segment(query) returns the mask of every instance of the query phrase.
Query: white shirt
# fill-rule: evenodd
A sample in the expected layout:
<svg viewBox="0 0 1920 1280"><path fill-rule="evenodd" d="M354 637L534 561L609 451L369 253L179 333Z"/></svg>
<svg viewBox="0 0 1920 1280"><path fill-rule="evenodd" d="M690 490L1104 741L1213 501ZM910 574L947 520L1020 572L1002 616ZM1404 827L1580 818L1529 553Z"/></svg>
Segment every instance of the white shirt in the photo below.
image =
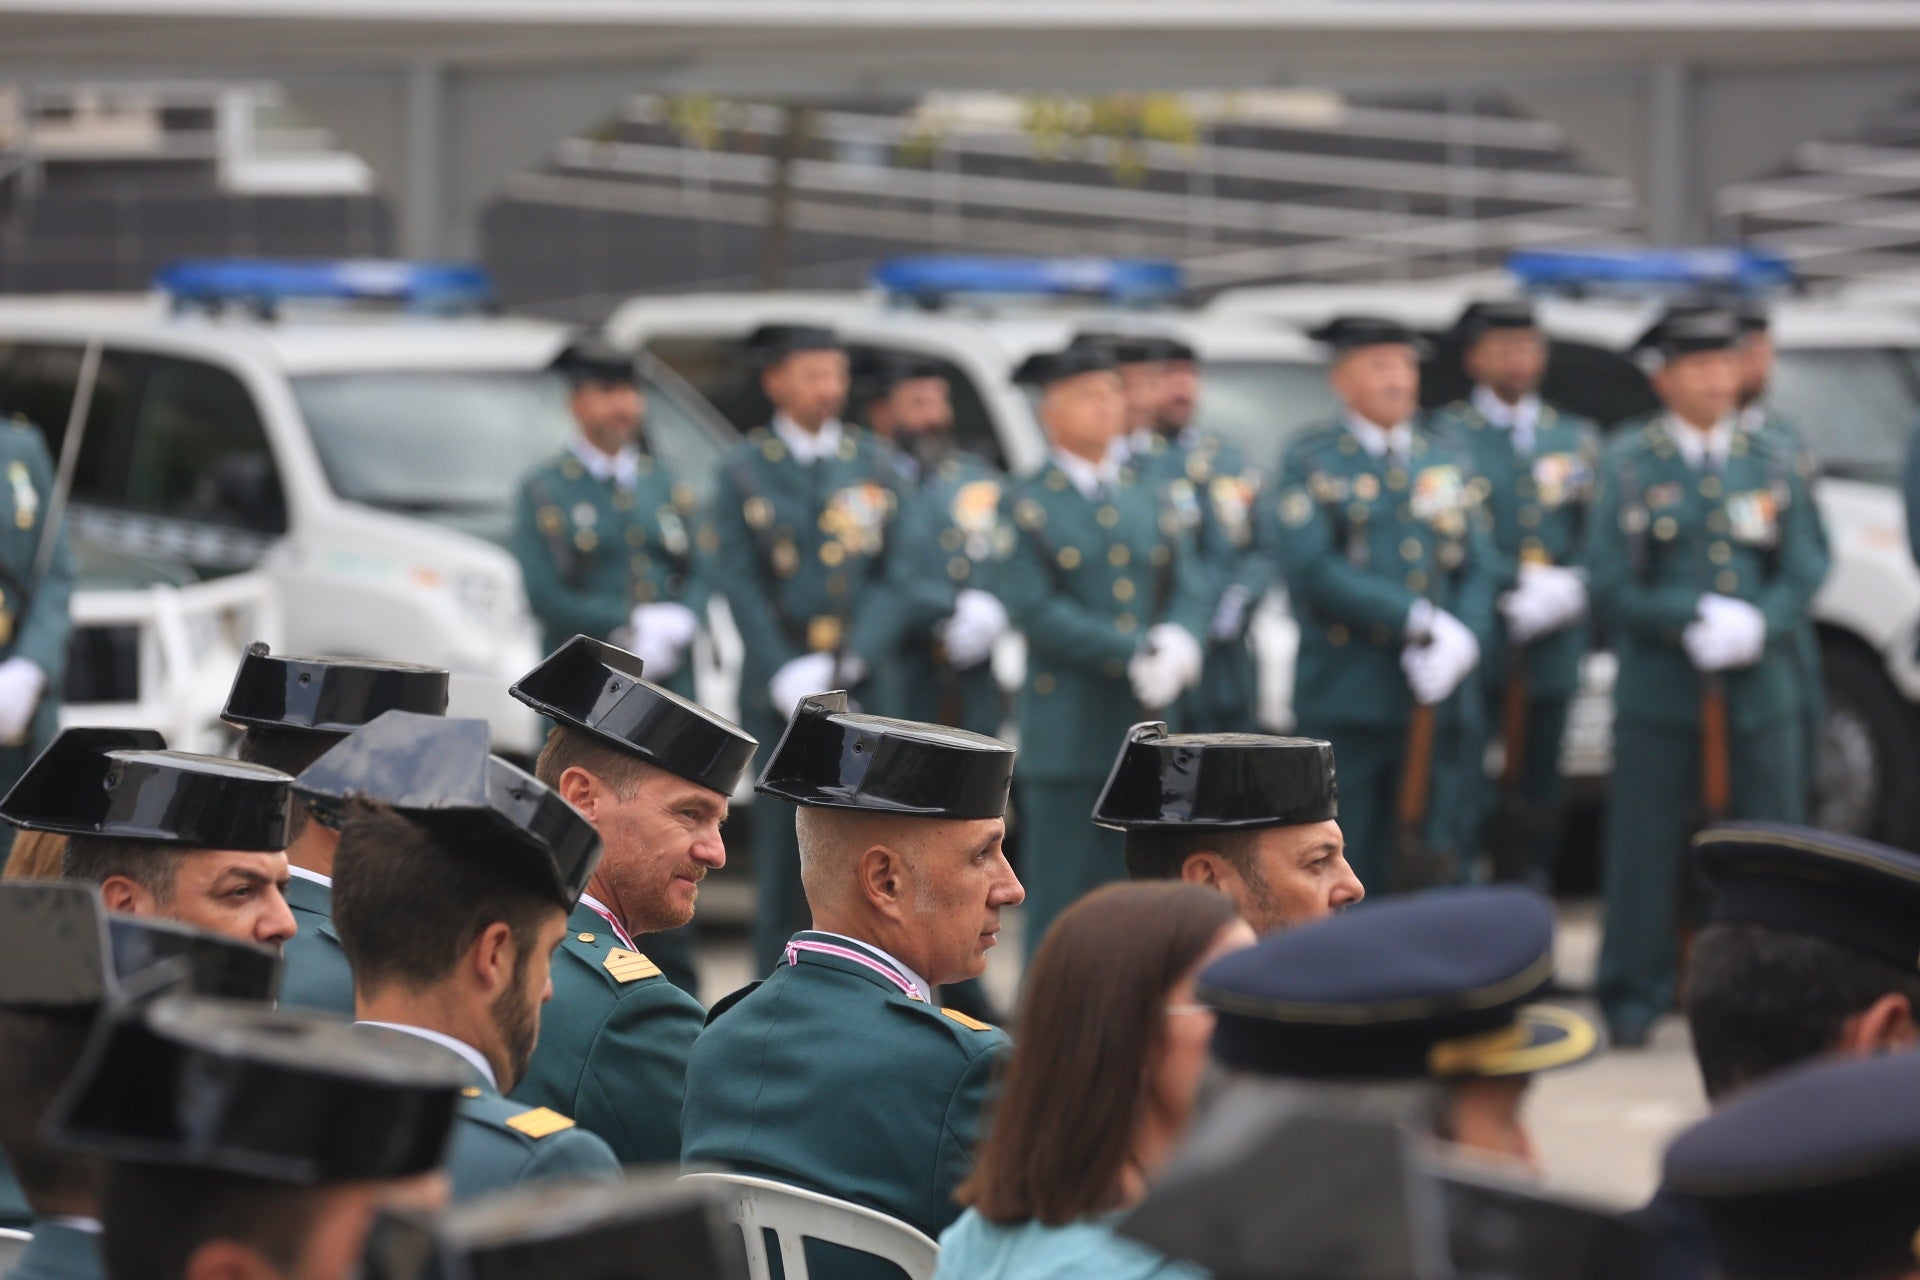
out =
<svg viewBox="0 0 1920 1280"><path fill-rule="evenodd" d="M1471 393L1470 399L1475 408L1494 426L1510 432L1515 450L1530 455L1534 449L1536 430L1543 403L1537 394L1528 394L1515 404L1508 404L1485 386L1476 384Z"/></svg>
<svg viewBox="0 0 1920 1280"><path fill-rule="evenodd" d="M288 869L292 877L308 881L329 889L331 888L331 877L297 866L290 865Z"/></svg>
<svg viewBox="0 0 1920 1280"><path fill-rule="evenodd" d="M1102 486L1112 487L1119 482L1120 460L1112 448L1098 464L1061 449L1053 449L1052 460L1081 494L1090 501L1096 499Z"/></svg>
<svg viewBox="0 0 1920 1280"><path fill-rule="evenodd" d="M92 1236L99 1236L103 1234L102 1222L95 1218L80 1216L52 1215L46 1219L47 1223Z"/></svg>
<svg viewBox="0 0 1920 1280"><path fill-rule="evenodd" d="M1721 420L1710 430L1704 432L1669 413L1666 417L1666 427L1685 461L1694 470L1702 470L1710 458L1716 471L1724 469L1736 429L1736 418L1731 416Z"/></svg>
<svg viewBox="0 0 1920 1280"><path fill-rule="evenodd" d="M1403 422L1391 428L1383 428L1355 413L1348 413L1345 418L1348 429L1371 456L1378 459L1391 455L1395 461L1404 462L1410 455L1413 436L1411 422Z"/></svg>
<svg viewBox="0 0 1920 1280"><path fill-rule="evenodd" d="M838 449L842 435L842 426L838 419L829 419L817 432L809 433L802 429L785 412L776 412L771 423L772 429L797 461L804 465L810 465L819 459L832 456Z"/></svg>
<svg viewBox="0 0 1920 1280"><path fill-rule="evenodd" d="M639 457L637 448L631 445L622 448L617 454L609 456L582 438L576 436L571 443L571 450L590 474L603 482L613 480L621 489L632 489L637 483L639 471Z"/></svg>
<svg viewBox="0 0 1920 1280"><path fill-rule="evenodd" d="M461 1040L430 1029L410 1025L378 1021L362 1020L353 1025L380 1027L403 1032L439 1045L456 1053L483 1074L489 1085L497 1091L499 1082L486 1058L474 1047Z"/></svg>
<svg viewBox="0 0 1920 1280"><path fill-rule="evenodd" d="M853 944L886 963L889 967L913 983L920 998L927 1001L931 999L931 987L920 975L881 948L863 940L840 934L821 930L811 930L822 936Z"/></svg>

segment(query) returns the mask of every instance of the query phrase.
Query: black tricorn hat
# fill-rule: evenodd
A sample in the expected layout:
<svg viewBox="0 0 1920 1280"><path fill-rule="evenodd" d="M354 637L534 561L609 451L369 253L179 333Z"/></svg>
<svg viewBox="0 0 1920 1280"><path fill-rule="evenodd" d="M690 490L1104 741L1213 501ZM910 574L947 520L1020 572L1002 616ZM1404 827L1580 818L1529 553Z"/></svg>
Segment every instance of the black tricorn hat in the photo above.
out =
<svg viewBox="0 0 1920 1280"><path fill-rule="evenodd" d="M1109 353L1116 365L1159 363L1176 359L1193 359L1191 348L1170 338L1157 334L1104 331L1082 331L1075 334L1069 349L1080 350L1089 348L1102 349Z"/></svg>
<svg viewBox="0 0 1920 1280"><path fill-rule="evenodd" d="M146 729L70 728L62 731L31 765L0 804L0 816L22 828L211 849L275 853L286 848L291 816L290 777L274 769L223 758L167 750L162 735Z"/></svg>
<svg viewBox="0 0 1920 1280"><path fill-rule="evenodd" d="M668 1173L641 1173L617 1183L554 1182L470 1200L434 1216L417 1211L389 1214L377 1220L366 1250L363 1280L542 1280L555 1275L575 1280L746 1280L748 1272L740 1231L728 1210L729 1197L718 1189Z"/></svg>
<svg viewBox="0 0 1920 1280"><path fill-rule="evenodd" d="M1092 814L1095 824L1117 830L1169 827L1251 828L1315 823L1337 818L1337 791L1332 744L1322 740L1241 733L1169 734L1165 722L1143 722L1130 729Z"/></svg>
<svg viewBox="0 0 1920 1280"><path fill-rule="evenodd" d="M272 951L173 922L107 913L96 886L79 880L0 880L0 1007L87 1007L106 1002L130 979L171 965L176 983L191 993L264 1003L273 999L281 960Z"/></svg>
<svg viewBox="0 0 1920 1280"><path fill-rule="evenodd" d="M824 326L805 323L770 323L761 325L749 334L745 341L746 348L757 364L764 368L773 366L793 355L810 351L842 351L845 345L833 330Z"/></svg>
<svg viewBox="0 0 1920 1280"><path fill-rule="evenodd" d="M84 1057L42 1124L48 1144L116 1159L242 1175L295 1185L408 1177L439 1166L468 1071L456 1057L404 1032L352 1025L324 1015L296 1013L201 997L167 995L126 1003L97 1025Z"/></svg>
<svg viewBox="0 0 1920 1280"><path fill-rule="evenodd" d="M852 373L854 401L859 404L868 404L889 394L901 384L919 379L944 378L947 372L939 362L930 358L895 352L875 351L863 355L855 361Z"/></svg>
<svg viewBox="0 0 1920 1280"><path fill-rule="evenodd" d="M1724 307L1687 304L1672 309L1653 323L1634 344L1632 349L1637 352L1651 352L1668 361L1689 354L1733 349L1741 344L1747 334L1734 310Z"/></svg>
<svg viewBox="0 0 1920 1280"><path fill-rule="evenodd" d="M319 811L335 811L354 798L386 805L436 835L479 854L495 854L539 883L569 910L576 904L602 852L595 829L556 793L524 771L490 753L487 721L388 711L326 752L295 780L294 789Z"/></svg>
<svg viewBox="0 0 1920 1280"><path fill-rule="evenodd" d="M419 665L346 658L274 656L265 643L255 642L249 647L236 676L221 717L227 722L247 728L319 732L341 737L389 709L443 716L447 708L449 675L445 670Z"/></svg>
<svg viewBox="0 0 1920 1280"><path fill-rule="evenodd" d="M1012 746L995 738L958 729L849 711L847 692L837 691L808 696L797 706L755 789L802 806L865 810L911 816L972 820L1004 816L1016 752Z"/></svg>
<svg viewBox="0 0 1920 1280"><path fill-rule="evenodd" d="M1364 347L1383 345L1403 345L1412 348L1417 355L1425 356L1427 343L1410 328L1398 321L1388 318L1364 315L1337 316L1306 333L1307 337L1340 353Z"/></svg>
<svg viewBox="0 0 1920 1280"><path fill-rule="evenodd" d="M624 650L577 634L511 687L510 692L518 700L558 722L722 795L732 794L756 752L758 741L724 718L644 678L642 659Z"/></svg>
<svg viewBox="0 0 1920 1280"><path fill-rule="evenodd" d="M633 353L624 351L600 333L591 331L578 334L555 357L548 367L576 385L588 382L633 384L639 380Z"/></svg>
<svg viewBox="0 0 1920 1280"><path fill-rule="evenodd" d="M1477 300L1467 306L1455 322L1452 336L1464 343L1471 343L1495 329L1533 329L1539 326L1532 301L1523 298Z"/></svg>
<svg viewBox="0 0 1920 1280"><path fill-rule="evenodd" d="M1098 344L1088 344L1054 352L1038 352L1027 357L1012 373L1010 380L1017 385L1028 385L1043 388L1054 383L1089 373L1114 371L1118 363L1111 348Z"/></svg>

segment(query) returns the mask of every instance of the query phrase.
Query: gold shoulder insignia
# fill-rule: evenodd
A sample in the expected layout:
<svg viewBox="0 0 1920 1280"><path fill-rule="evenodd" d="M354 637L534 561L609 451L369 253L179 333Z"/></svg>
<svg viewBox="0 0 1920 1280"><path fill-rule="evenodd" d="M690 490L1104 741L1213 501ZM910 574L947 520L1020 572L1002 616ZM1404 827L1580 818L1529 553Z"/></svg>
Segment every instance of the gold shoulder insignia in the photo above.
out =
<svg viewBox="0 0 1920 1280"><path fill-rule="evenodd" d="M603 967L621 984L660 975L661 971L656 964L643 954L615 947L606 956Z"/></svg>
<svg viewBox="0 0 1920 1280"><path fill-rule="evenodd" d="M508 1118L504 1121L506 1126L531 1138L538 1139L575 1127L576 1121L546 1107L539 1107Z"/></svg>
<svg viewBox="0 0 1920 1280"><path fill-rule="evenodd" d="M995 1029L991 1024L978 1020L951 1008L942 1007L939 1011L945 1017L973 1031L990 1031Z"/></svg>
<svg viewBox="0 0 1920 1280"><path fill-rule="evenodd" d="M483 1095L483 1091L479 1088L475 1086L468 1086L461 1089L460 1093L462 1097L470 1099L477 1099Z"/></svg>

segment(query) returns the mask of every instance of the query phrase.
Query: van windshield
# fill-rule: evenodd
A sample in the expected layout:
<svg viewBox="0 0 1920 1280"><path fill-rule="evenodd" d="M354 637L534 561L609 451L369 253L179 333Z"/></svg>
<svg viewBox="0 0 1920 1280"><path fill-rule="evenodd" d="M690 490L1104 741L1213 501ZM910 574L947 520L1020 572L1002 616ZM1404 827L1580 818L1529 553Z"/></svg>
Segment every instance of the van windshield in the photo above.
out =
<svg viewBox="0 0 1920 1280"><path fill-rule="evenodd" d="M1269 474L1277 467L1283 445L1302 427L1331 417L1338 409L1321 365L1281 360L1209 360L1204 363L1196 426L1203 432L1219 436L1242 448L1247 463Z"/></svg>
<svg viewBox="0 0 1920 1280"><path fill-rule="evenodd" d="M1780 352L1769 396L1770 404L1799 429L1810 451L1829 474L1855 479L1892 482L1899 476L1920 404L1913 353L1887 349L1788 348Z"/></svg>
<svg viewBox="0 0 1920 1280"><path fill-rule="evenodd" d="M292 386L333 491L342 499L428 519L502 544L510 533L515 496L523 475L567 446L575 430L562 379L543 371L456 371L408 370L309 375L292 378ZM648 437L655 453L698 490L705 490L725 443L710 433L700 413L651 382L643 386L648 402Z"/></svg>

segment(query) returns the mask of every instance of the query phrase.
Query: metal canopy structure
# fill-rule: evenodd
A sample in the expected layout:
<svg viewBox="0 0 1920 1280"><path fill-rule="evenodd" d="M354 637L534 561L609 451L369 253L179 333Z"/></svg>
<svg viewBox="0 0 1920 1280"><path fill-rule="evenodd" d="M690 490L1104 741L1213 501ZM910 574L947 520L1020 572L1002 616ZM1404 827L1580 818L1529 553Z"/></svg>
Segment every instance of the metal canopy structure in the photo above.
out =
<svg viewBox="0 0 1920 1280"><path fill-rule="evenodd" d="M1634 185L1655 239L1690 240L1704 234L1715 188L1776 161L1791 147L1920 82L1920 0L0 0L0 77L34 81L149 75L277 78L375 168L399 207L403 250L413 254L471 252L478 209L505 180L639 90L776 98L912 96L936 89L1097 92L1328 85L1491 84L1555 120L1595 160Z"/></svg>

